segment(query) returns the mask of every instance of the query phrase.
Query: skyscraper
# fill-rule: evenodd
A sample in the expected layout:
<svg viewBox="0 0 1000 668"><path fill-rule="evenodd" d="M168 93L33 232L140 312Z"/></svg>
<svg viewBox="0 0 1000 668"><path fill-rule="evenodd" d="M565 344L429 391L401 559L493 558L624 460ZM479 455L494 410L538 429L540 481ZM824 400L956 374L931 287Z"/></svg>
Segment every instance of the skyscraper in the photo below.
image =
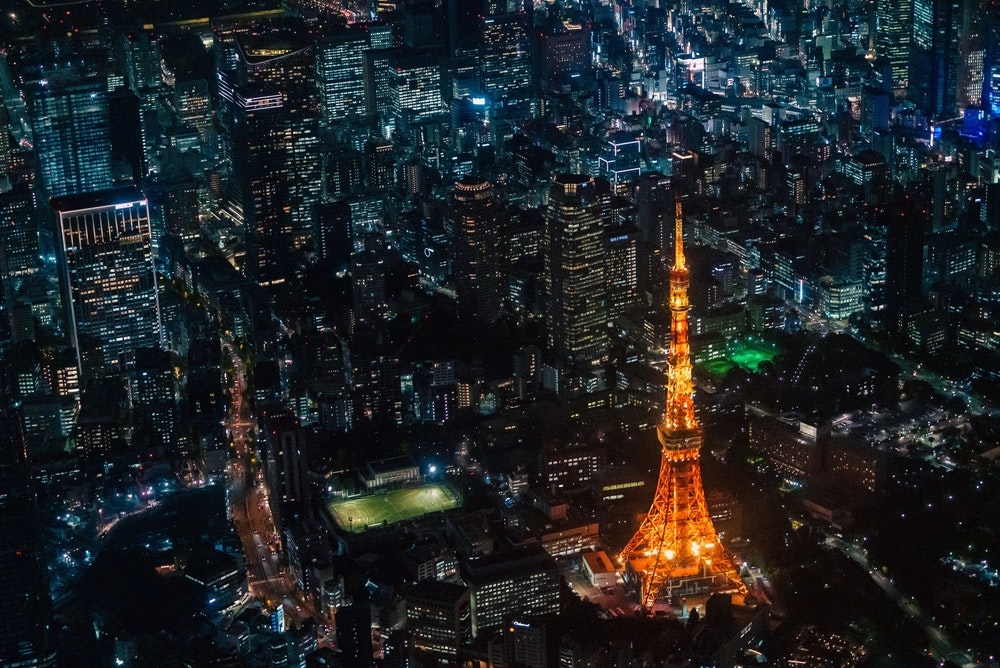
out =
<svg viewBox="0 0 1000 668"><path fill-rule="evenodd" d="M305 434L296 417L286 409L279 409L274 411L264 411L261 420L261 430L264 446L262 450L264 480L268 490L272 513L280 530L282 526L282 508L287 504L292 504L308 513L309 485L307 470L307 456Z"/></svg>
<svg viewBox="0 0 1000 668"><path fill-rule="evenodd" d="M515 0L489 0L485 15L480 18L481 43L479 56L481 87L483 92L497 98L522 97L530 93L532 80L532 53L530 32L532 24L532 16L523 3Z"/></svg>
<svg viewBox="0 0 1000 668"><path fill-rule="evenodd" d="M891 202L891 206L886 212L885 304L890 318L895 318L904 309L919 305L922 301L923 260L927 213L920 210L910 197L897 196Z"/></svg>
<svg viewBox="0 0 1000 668"><path fill-rule="evenodd" d="M453 192L449 214L452 230L452 271L457 295L460 318L472 318L486 325L495 321L500 317L503 288L500 245L500 217L491 182L470 176L459 181Z"/></svg>
<svg viewBox="0 0 1000 668"><path fill-rule="evenodd" d="M134 405L137 413L141 416L156 439L158 445L172 445L176 427L176 383L169 353L157 348L145 348L139 350L136 356Z"/></svg>
<svg viewBox="0 0 1000 668"><path fill-rule="evenodd" d="M311 89L315 64L311 48L302 38L275 30L263 29L259 35L235 36L236 68L219 72L221 148L228 175L227 205L232 216L248 233L248 252L244 272L259 285L277 285L286 281L299 272L299 257L308 245L315 202L319 200L321 184L317 116L313 109Z"/></svg>
<svg viewBox="0 0 1000 668"><path fill-rule="evenodd" d="M110 188L112 184L110 123L107 87L103 78L87 75L75 66L36 74L36 79L28 84L27 93L32 121L32 130L42 184L49 196L58 197L71 194L92 192Z"/></svg>
<svg viewBox="0 0 1000 668"><path fill-rule="evenodd" d="M456 661L460 648L472 642L472 632L470 594L467 587L452 583L428 579L419 582L408 589L405 595L407 626L412 635L412 646L415 653L434 657L444 662Z"/></svg>
<svg viewBox="0 0 1000 668"><path fill-rule="evenodd" d="M150 224L147 200L138 189L126 188L53 199L51 204L57 218L59 234L58 248L63 297L68 317L68 330L72 346L77 349L78 363L83 370L81 347L90 339L99 345L104 359L104 373L124 370L131 362L137 348L160 347L161 333L155 274L151 254Z"/></svg>
<svg viewBox="0 0 1000 668"><path fill-rule="evenodd" d="M34 196L28 184L23 182L9 192L0 194L0 278L12 297L25 279L38 272L38 261L39 245L37 224L34 218Z"/></svg>
<svg viewBox="0 0 1000 668"><path fill-rule="evenodd" d="M989 0L985 3L987 10L983 18L983 42L984 46L983 67L983 86L982 103L984 108L992 118L1000 117L1000 0Z"/></svg>
<svg viewBox="0 0 1000 668"><path fill-rule="evenodd" d="M892 89L899 93L905 92L908 84L910 51L913 34L913 0L878 0L877 15L876 47L880 55L888 56L892 73Z"/></svg>
<svg viewBox="0 0 1000 668"><path fill-rule="evenodd" d="M959 77L959 37L962 14L958 0L913 0L913 38L911 47L908 96L929 119L952 118L956 112Z"/></svg>
<svg viewBox="0 0 1000 668"><path fill-rule="evenodd" d="M550 348L566 363L583 367L595 367L605 361L610 343L607 327L608 319L607 297L605 293L605 238L602 222L602 211L610 196L610 187L607 182L587 175L557 174L550 189L548 206L545 215L546 228L545 237L546 246L544 275L547 291L546 316Z"/></svg>
<svg viewBox="0 0 1000 668"><path fill-rule="evenodd" d="M404 115L414 122L419 122L445 111L441 83L441 64L443 52L435 49L425 50L418 50L407 47L392 50L389 60L389 70L390 112L397 126Z"/></svg>
<svg viewBox="0 0 1000 668"><path fill-rule="evenodd" d="M365 102L364 54L368 47L368 32L354 28L346 28L333 33L318 44L316 51L316 80L324 122L328 124L342 121L350 116L365 114Z"/></svg>
<svg viewBox="0 0 1000 668"><path fill-rule="evenodd" d="M609 320L638 311L644 304L639 295L639 244L640 233L633 225L623 225L606 228L607 258L607 268L606 277L608 300Z"/></svg>

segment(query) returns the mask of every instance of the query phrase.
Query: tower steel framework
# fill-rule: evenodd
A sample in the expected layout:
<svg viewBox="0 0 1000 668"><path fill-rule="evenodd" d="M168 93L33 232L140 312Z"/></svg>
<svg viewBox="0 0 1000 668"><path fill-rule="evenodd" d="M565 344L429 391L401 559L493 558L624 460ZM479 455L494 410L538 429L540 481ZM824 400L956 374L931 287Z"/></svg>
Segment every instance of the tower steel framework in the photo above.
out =
<svg viewBox="0 0 1000 668"><path fill-rule="evenodd" d="M688 325L689 297L689 272L684 254L682 208L678 197L675 210L675 258L670 273L669 307L671 314L671 336L669 349L665 414L656 431L662 452L660 472L652 504L640 527L619 554L618 559L639 582L641 610L648 613L660 594L677 595L726 590L746 591L733 561L721 544L705 500L700 467L701 427L694 413L692 371Z"/></svg>

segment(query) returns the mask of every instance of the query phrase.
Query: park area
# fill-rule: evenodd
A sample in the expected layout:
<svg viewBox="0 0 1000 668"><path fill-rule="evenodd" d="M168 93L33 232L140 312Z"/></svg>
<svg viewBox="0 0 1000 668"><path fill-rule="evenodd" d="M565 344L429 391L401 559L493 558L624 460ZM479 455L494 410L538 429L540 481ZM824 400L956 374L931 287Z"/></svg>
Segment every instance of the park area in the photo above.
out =
<svg viewBox="0 0 1000 668"><path fill-rule="evenodd" d="M345 531L358 534L369 528L387 525L460 506L459 496L446 484L429 484L418 487L402 489L343 500L333 501L328 504L328 510L339 527Z"/></svg>
<svg viewBox="0 0 1000 668"><path fill-rule="evenodd" d="M703 370L714 377L721 378L733 368L737 366L751 372L757 372L762 363L772 361L781 351L777 344L757 336L749 336L732 341L727 347L726 357L719 359L709 360L699 364Z"/></svg>

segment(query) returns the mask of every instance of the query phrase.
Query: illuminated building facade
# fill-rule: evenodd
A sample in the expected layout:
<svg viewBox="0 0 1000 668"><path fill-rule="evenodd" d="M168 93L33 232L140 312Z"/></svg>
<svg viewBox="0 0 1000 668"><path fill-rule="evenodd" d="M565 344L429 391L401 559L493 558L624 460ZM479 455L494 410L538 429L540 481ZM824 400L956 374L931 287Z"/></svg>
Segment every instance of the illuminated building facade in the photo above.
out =
<svg viewBox="0 0 1000 668"><path fill-rule="evenodd" d="M473 636L477 636L485 631L500 629L505 619L514 616L537 616L557 614L560 610L559 597L559 572L554 560L539 545L532 545L510 552L494 554L465 561L460 566L462 579L470 587Z"/></svg>
<svg viewBox="0 0 1000 668"><path fill-rule="evenodd" d="M578 447L574 448L552 448L545 454L543 467L545 479L550 488L557 490L567 490L578 489L588 486L596 477L601 469L601 453L593 448Z"/></svg>
<svg viewBox="0 0 1000 668"><path fill-rule="evenodd" d="M610 180L616 193L623 195L627 193L631 185L640 176L641 142L633 133L625 132L618 132L604 140L599 161L601 174Z"/></svg>
<svg viewBox="0 0 1000 668"><path fill-rule="evenodd" d="M134 404L138 412L162 445L168 446L173 444L176 422L176 383L169 353L160 349L150 348L140 350L136 356L135 371L135 397Z"/></svg>
<svg viewBox="0 0 1000 668"><path fill-rule="evenodd" d="M363 114L365 110L364 54L368 47L368 34L365 30L348 28L333 33L317 46L316 59L316 80L324 122L335 123L353 115Z"/></svg>
<svg viewBox="0 0 1000 668"><path fill-rule="evenodd" d="M443 663L456 665L459 648L472 642L472 617L469 588L457 584L429 579L418 582L405 594L406 606L406 625L411 634L411 648L417 655L428 655Z"/></svg>
<svg viewBox="0 0 1000 668"><path fill-rule="evenodd" d="M546 88L560 81L563 77L576 78L584 78L591 68L591 33L590 24L586 22L575 23L567 20L555 20L541 30L537 37L536 51L539 61L536 65L542 87Z"/></svg>
<svg viewBox="0 0 1000 668"><path fill-rule="evenodd" d="M318 129L319 118L313 109L310 90L315 66L312 48L294 36L266 33L259 36L237 36L230 48L236 51L234 69L219 71L221 156L228 175L226 205L231 218L242 225L248 234L247 256L243 269L248 278L263 286L282 284L300 271L300 258L309 244L314 206L319 200L321 186Z"/></svg>
<svg viewBox="0 0 1000 668"><path fill-rule="evenodd" d="M464 178L457 183L453 192L449 216L452 229L452 271L458 303L459 316L472 319L486 324L494 322L500 317L503 291L502 260L499 208L494 198L493 189L491 182L470 176Z"/></svg>
<svg viewBox="0 0 1000 668"><path fill-rule="evenodd" d="M913 32L912 49L909 62L909 84L906 95L929 119L952 118L956 112L959 72L959 37L961 21L960 5L952 0L913 0Z"/></svg>
<svg viewBox="0 0 1000 668"><path fill-rule="evenodd" d="M488 652L490 665L497 666L517 666L525 668L545 668L549 666L548 647L546 628L544 624L528 622L514 619L503 628L499 638L488 645Z"/></svg>
<svg viewBox="0 0 1000 668"><path fill-rule="evenodd" d="M640 233L633 225L612 227L606 230L607 256L607 285L609 321L619 316L633 313L646 306L640 297L639 269Z"/></svg>
<svg viewBox="0 0 1000 668"><path fill-rule="evenodd" d="M447 111L442 97L441 78L441 52L434 50L416 50L405 46L391 52L388 65L390 98L389 103L389 112L398 124L404 115L414 122L419 122Z"/></svg>
<svg viewBox="0 0 1000 668"><path fill-rule="evenodd" d="M596 367L606 359L610 343L607 330L608 314L607 297L605 291L606 247L602 216L610 197L610 189L606 181L599 181L588 175L557 174L550 189L548 207L545 214L546 225L544 270L547 292L546 315L550 348L561 358L573 366Z"/></svg>
<svg viewBox="0 0 1000 668"><path fill-rule="evenodd" d="M485 17L481 17L480 75L482 91L493 97L512 97L524 95L530 91L532 74L532 52L530 36L531 13L525 9L524 2L492 1Z"/></svg>
<svg viewBox="0 0 1000 668"><path fill-rule="evenodd" d="M675 217L674 263L670 275L671 338L668 359L666 405L663 419L657 427L657 436L662 447L661 468L651 507L637 531L618 555L618 560L626 565L626 576L637 581L641 609L648 614L659 597L726 589L745 591L733 561L722 546L708 509L702 484L700 466L702 431L694 412L694 389L687 318L689 273L684 253L681 203L677 200Z"/></svg>
<svg viewBox="0 0 1000 668"><path fill-rule="evenodd" d="M40 175L47 194L53 197L104 190L112 187L111 159L111 139L108 94L105 81L98 77L88 77L75 68L66 68L52 72L28 85L34 143Z"/></svg>
<svg viewBox="0 0 1000 668"><path fill-rule="evenodd" d="M79 366L83 375L86 340L95 342L102 351L104 373L123 370L131 365L136 349L161 346L161 331L155 272L152 264L149 211L146 199L138 189L128 188L54 199L51 203L58 220L60 265L71 346L77 350Z"/></svg>
<svg viewBox="0 0 1000 668"><path fill-rule="evenodd" d="M27 183L23 183L11 191L0 194L0 279L8 293L8 306L12 305L12 297L24 280L38 272L38 262L39 244L37 224L34 217L34 196Z"/></svg>
<svg viewBox="0 0 1000 668"><path fill-rule="evenodd" d="M876 48L881 55L885 55L889 59L892 73L892 88L897 92L905 92L908 83L910 51L913 35L913 10L914 0L879 0L876 13L878 27Z"/></svg>

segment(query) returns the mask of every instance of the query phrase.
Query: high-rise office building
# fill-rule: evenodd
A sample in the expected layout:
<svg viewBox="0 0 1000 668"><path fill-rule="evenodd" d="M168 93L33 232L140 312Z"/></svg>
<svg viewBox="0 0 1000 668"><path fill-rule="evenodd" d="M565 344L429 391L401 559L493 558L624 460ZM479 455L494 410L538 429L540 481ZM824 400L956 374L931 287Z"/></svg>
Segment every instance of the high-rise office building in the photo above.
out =
<svg viewBox="0 0 1000 668"><path fill-rule="evenodd" d="M391 101L389 63L392 48L396 46L391 26L384 24L369 25L369 32L370 50L364 53L364 73L366 110L369 115L377 117L382 127L391 125L390 111Z"/></svg>
<svg viewBox="0 0 1000 668"><path fill-rule="evenodd" d="M300 272L300 257L308 247L315 203L319 200L321 187L318 130L319 117L314 110L312 89L315 63L311 47L301 37L263 28L260 34L235 36L236 65L234 69L219 71L221 151L228 178L227 205L231 216L245 228L249 238L245 274L259 285L278 285ZM228 37L216 35L224 43Z"/></svg>
<svg viewBox="0 0 1000 668"><path fill-rule="evenodd" d="M136 414L140 416L155 437L158 445L172 445L176 426L176 383L169 353L157 348L145 348L139 350L136 355L134 392L133 403Z"/></svg>
<svg viewBox="0 0 1000 668"><path fill-rule="evenodd" d="M204 143L209 140L212 121L211 97L208 84L203 78L176 82L172 98L173 110L180 122L196 130Z"/></svg>
<svg viewBox="0 0 1000 668"><path fill-rule="evenodd" d="M1000 0L986 0L987 10L982 18L983 23L982 27L984 52L983 57L983 83L982 104L988 115L993 118L1000 117Z"/></svg>
<svg viewBox="0 0 1000 668"><path fill-rule="evenodd" d="M34 195L28 183L21 183L11 191L0 194L0 279L11 298L17 292L24 280L38 272L39 241L37 223L34 217Z"/></svg>
<svg viewBox="0 0 1000 668"><path fill-rule="evenodd" d="M490 0L487 4L487 12L479 19L481 36L479 57L481 88L484 93L497 98L524 97L530 93L532 81L532 50L531 39L532 15L523 2L503 0Z"/></svg>
<svg viewBox="0 0 1000 668"><path fill-rule="evenodd" d="M885 243L885 306L890 318L895 318L902 310L920 305L922 301L924 242L927 225L927 213L921 210L911 198L897 195L891 202L886 213L887 217Z"/></svg>
<svg viewBox="0 0 1000 668"><path fill-rule="evenodd" d="M550 349L565 362L583 367L594 367L606 360L609 346L607 297L605 292L606 250L602 216L610 197L610 185L606 182L587 175L557 174L550 189L546 214L544 273L547 297L546 316Z"/></svg>
<svg viewBox="0 0 1000 668"><path fill-rule="evenodd" d="M607 259L606 288L608 298L609 320L632 313L638 312L644 304L640 298L639 267L640 233L632 224L606 228Z"/></svg>
<svg viewBox="0 0 1000 668"><path fill-rule="evenodd" d="M149 205L143 194L135 188L119 189L53 199L51 205L57 218L60 271L71 345L77 349L79 367L84 369L82 348L95 344L102 350L104 373L123 370L130 366L137 348L160 347L161 335L156 280L151 253Z"/></svg>
<svg viewBox="0 0 1000 668"><path fill-rule="evenodd" d="M959 65L960 56L959 41L962 14L958 0L913 0L913 34L909 64L910 69L907 95L929 119L954 118L958 99Z"/></svg>
<svg viewBox="0 0 1000 668"><path fill-rule="evenodd" d="M365 95L364 56L369 46L367 31L357 28L346 28L332 33L318 44L316 50L316 81L324 123L328 124L342 121L352 116L357 116L365 113Z"/></svg>
<svg viewBox="0 0 1000 668"><path fill-rule="evenodd" d="M349 269L352 251L351 224L352 215L350 205L342 201L318 204L315 216L314 248L317 259L328 262L339 271L345 271Z"/></svg>
<svg viewBox="0 0 1000 668"><path fill-rule="evenodd" d="M372 326L384 318L388 308L386 301L385 280L385 258L371 250L355 254L352 271L352 281L355 318L359 324Z"/></svg>
<svg viewBox="0 0 1000 668"><path fill-rule="evenodd" d="M985 87L986 41L990 24L994 20L990 15L990 0L968 0L960 4L961 13L959 39L959 60L958 105L960 109L983 107Z"/></svg>
<svg viewBox="0 0 1000 668"><path fill-rule="evenodd" d="M546 628L544 623L534 623L513 619L503 627L500 636L488 645L491 666L517 666L525 668L547 668L550 664Z"/></svg>
<svg viewBox="0 0 1000 668"><path fill-rule="evenodd" d="M17 449L10 446L10 434L2 433L0 439L8 444L0 454L0 581L4 594L0 599L0 666L30 666L34 668L47 668L56 666L56 653L52 627L53 621L52 606L39 514L35 498L34 486L30 484L23 461L15 461Z"/></svg>
<svg viewBox="0 0 1000 668"><path fill-rule="evenodd" d="M637 209L636 222L641 238L641 247L639 255L639 268L640 284L645 290L658 282L664 266L663 259L667 255L672 239L672 229L669 206L674 197L671 177L658 172L648 172L640 176L637 182L635 199Z"/></svg>
<svg viewBox="0 0 1000 668"><path fill-rule="evenodd" d="M570 20L550 17L548 23L536 35L536 56L538 60L535 65L540 85L547 88L561 81L563 77L586 77L592 69L591 58L591 31L589 22L575 22Z"/></svg>
<svg viewBox="0 0 1000 668"><path fill-rule="evenodd" d="M53 197L104 190L112 187L111 150L111 137L107 86L103 77L89 76L76 67L67 67L40 73L26 87L32 123L32 131L41 181L46 193Z"/></svg>
<svg viewBox="0 0 1000 668"><path fill-rule="evenodd" d="M469 26L475 25L485 14L485 4L483 0L447 0L446 5L449 56L453 61L464 62L470 61L478 54L480 46L480 36L476 30L470 30Z"/></svg>
<svg viewBox="0 0 1000 668"><path fill-rule="evenodd" d="M281 524L281 508L286 504L294 504L304 509L308 508L309 486L307 467L308 461L307 456L305 434L296 417L289 410L265 411L261 419L261 432L264 444L263 451L263 459L264 479L268 489L271 506L277 522Z"/></svg>
<svg viewBox="0 0 1000 668"><path fill-rule="evenodd" d="M876 48L879 54L889 58L892 75L892 89L899 93L905 92L908 84L910 52L913 35L913 8L914 0L879 0L876 11L877 22L876 39Z"/></svg>
<svg viewBox="0 0 1000 668"><path fill-rule="evenodd" d="M391 52L388 64L390 104L390 113L398 126L404 116L414 123L422 121L446 111L442 95L441 77L442 51L434 49L418 50L407 47L402 47Z"/></svg>
<svg viewBox="0 0 1000 668"><path fill-rule="evenodd" d="M500 217L499 207L494 197L492 184L482 179L470 176L459 181L453 192L449 215L452 237L452 273L457 295L459 315L486 324L496 321L501 313L503 286Z"/></svg>

